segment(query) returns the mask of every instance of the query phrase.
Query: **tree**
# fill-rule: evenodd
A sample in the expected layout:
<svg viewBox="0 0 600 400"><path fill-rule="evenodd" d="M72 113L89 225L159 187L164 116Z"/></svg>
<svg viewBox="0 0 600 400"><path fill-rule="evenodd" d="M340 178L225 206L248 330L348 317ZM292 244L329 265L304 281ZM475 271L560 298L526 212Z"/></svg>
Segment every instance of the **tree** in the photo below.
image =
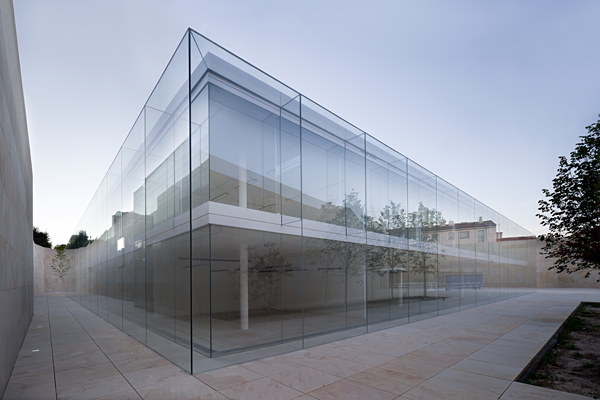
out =
<svg viewBox="0 0 600 400"><path fill-rule="evenodd" d="M52 261L51 268L58 277L62 279L71 268L70 261L65 253L66 245L62 244L64 245L59 245L55 246L56 254Z"/></svg>
<svg viewBox="0 0 600 400"><path fill-rule="evenodd" d="M38 228L34 226L33 229L33 237L34 243L42 247L51 248L52 248L52 245L49 234L45 231L43 232Z"/></svg>
<svg viewBox="0 0 600 400"><path fill-rule="evenodd" d="M573 273L579 271L586 271L586 278L590 276L590 270L600 269L600 120L587 127L588 135L580 136L581 140L570 154L569 160L564 156L559 157L559 167L556 176L553 180L553 190L542 189L546 198L538 202L539 217L542 225L547 227L549 232L538 237L544 242L541 253L547 258L556 258L554 265L549 268L562 272Z"/></svg>

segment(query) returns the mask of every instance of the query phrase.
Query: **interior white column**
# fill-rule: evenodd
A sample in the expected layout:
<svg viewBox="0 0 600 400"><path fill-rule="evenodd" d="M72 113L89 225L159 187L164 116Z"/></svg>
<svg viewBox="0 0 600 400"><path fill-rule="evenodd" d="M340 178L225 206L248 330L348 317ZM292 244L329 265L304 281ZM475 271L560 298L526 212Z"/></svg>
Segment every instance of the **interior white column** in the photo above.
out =
<svg viewBox="0 0 600 400"><path fill-rule="evenodd" d="M248 316L248 246L245 242L245 235L242 235L243 239L240 245L240 324L241 330L247 330L249 325ZM240 154L239 161L239 207L243 208L247 208L247 178L246 159L245 154Z"/></svg>

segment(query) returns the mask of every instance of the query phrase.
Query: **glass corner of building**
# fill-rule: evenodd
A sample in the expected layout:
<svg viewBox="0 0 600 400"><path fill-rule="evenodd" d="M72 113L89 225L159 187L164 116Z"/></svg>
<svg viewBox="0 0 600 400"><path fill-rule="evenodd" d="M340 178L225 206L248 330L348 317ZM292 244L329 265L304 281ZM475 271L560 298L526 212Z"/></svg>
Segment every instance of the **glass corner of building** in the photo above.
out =
<svg viewBox="0 0 600 400"><path fill-rule="evenodd" d="M116 156L68 244L76 252L77 302L192 374L224 365L291 351L515 297L535 290L535 236L449 183L308 98L189 28Z"/></svg>

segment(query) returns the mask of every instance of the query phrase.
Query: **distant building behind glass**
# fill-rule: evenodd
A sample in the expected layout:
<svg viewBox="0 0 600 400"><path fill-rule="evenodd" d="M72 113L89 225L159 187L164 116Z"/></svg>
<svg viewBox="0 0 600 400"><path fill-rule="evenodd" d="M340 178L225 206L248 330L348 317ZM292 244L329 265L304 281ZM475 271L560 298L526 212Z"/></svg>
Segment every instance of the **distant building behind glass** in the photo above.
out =
<svg viewBox="0 0 600 400"><path fill-rule="evenodd" d="M391 148L195 32L188 30L90 203L70 242L77 276L76 301L188 371L197 372L276 353L295 350L526 294L536 290L535 237L529 232Z"/></svg>

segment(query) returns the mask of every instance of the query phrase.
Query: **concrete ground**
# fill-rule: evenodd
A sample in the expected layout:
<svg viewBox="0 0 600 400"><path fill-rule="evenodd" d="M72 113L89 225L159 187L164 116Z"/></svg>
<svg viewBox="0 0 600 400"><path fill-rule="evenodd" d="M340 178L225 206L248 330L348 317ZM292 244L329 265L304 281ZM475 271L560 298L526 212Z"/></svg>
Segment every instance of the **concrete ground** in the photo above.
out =
<svg viewBox="0 0 600 400"><path fill-rule="evenodd" d="M513 382L581 301L600 302L600 289L545 289L532 294L302 350L193 375L187 373L78 304L63 295L42 295L35 298L35 313L3 399L243 399L272 400L381 399L461 399L585 399L589 398Z"/></svg>

